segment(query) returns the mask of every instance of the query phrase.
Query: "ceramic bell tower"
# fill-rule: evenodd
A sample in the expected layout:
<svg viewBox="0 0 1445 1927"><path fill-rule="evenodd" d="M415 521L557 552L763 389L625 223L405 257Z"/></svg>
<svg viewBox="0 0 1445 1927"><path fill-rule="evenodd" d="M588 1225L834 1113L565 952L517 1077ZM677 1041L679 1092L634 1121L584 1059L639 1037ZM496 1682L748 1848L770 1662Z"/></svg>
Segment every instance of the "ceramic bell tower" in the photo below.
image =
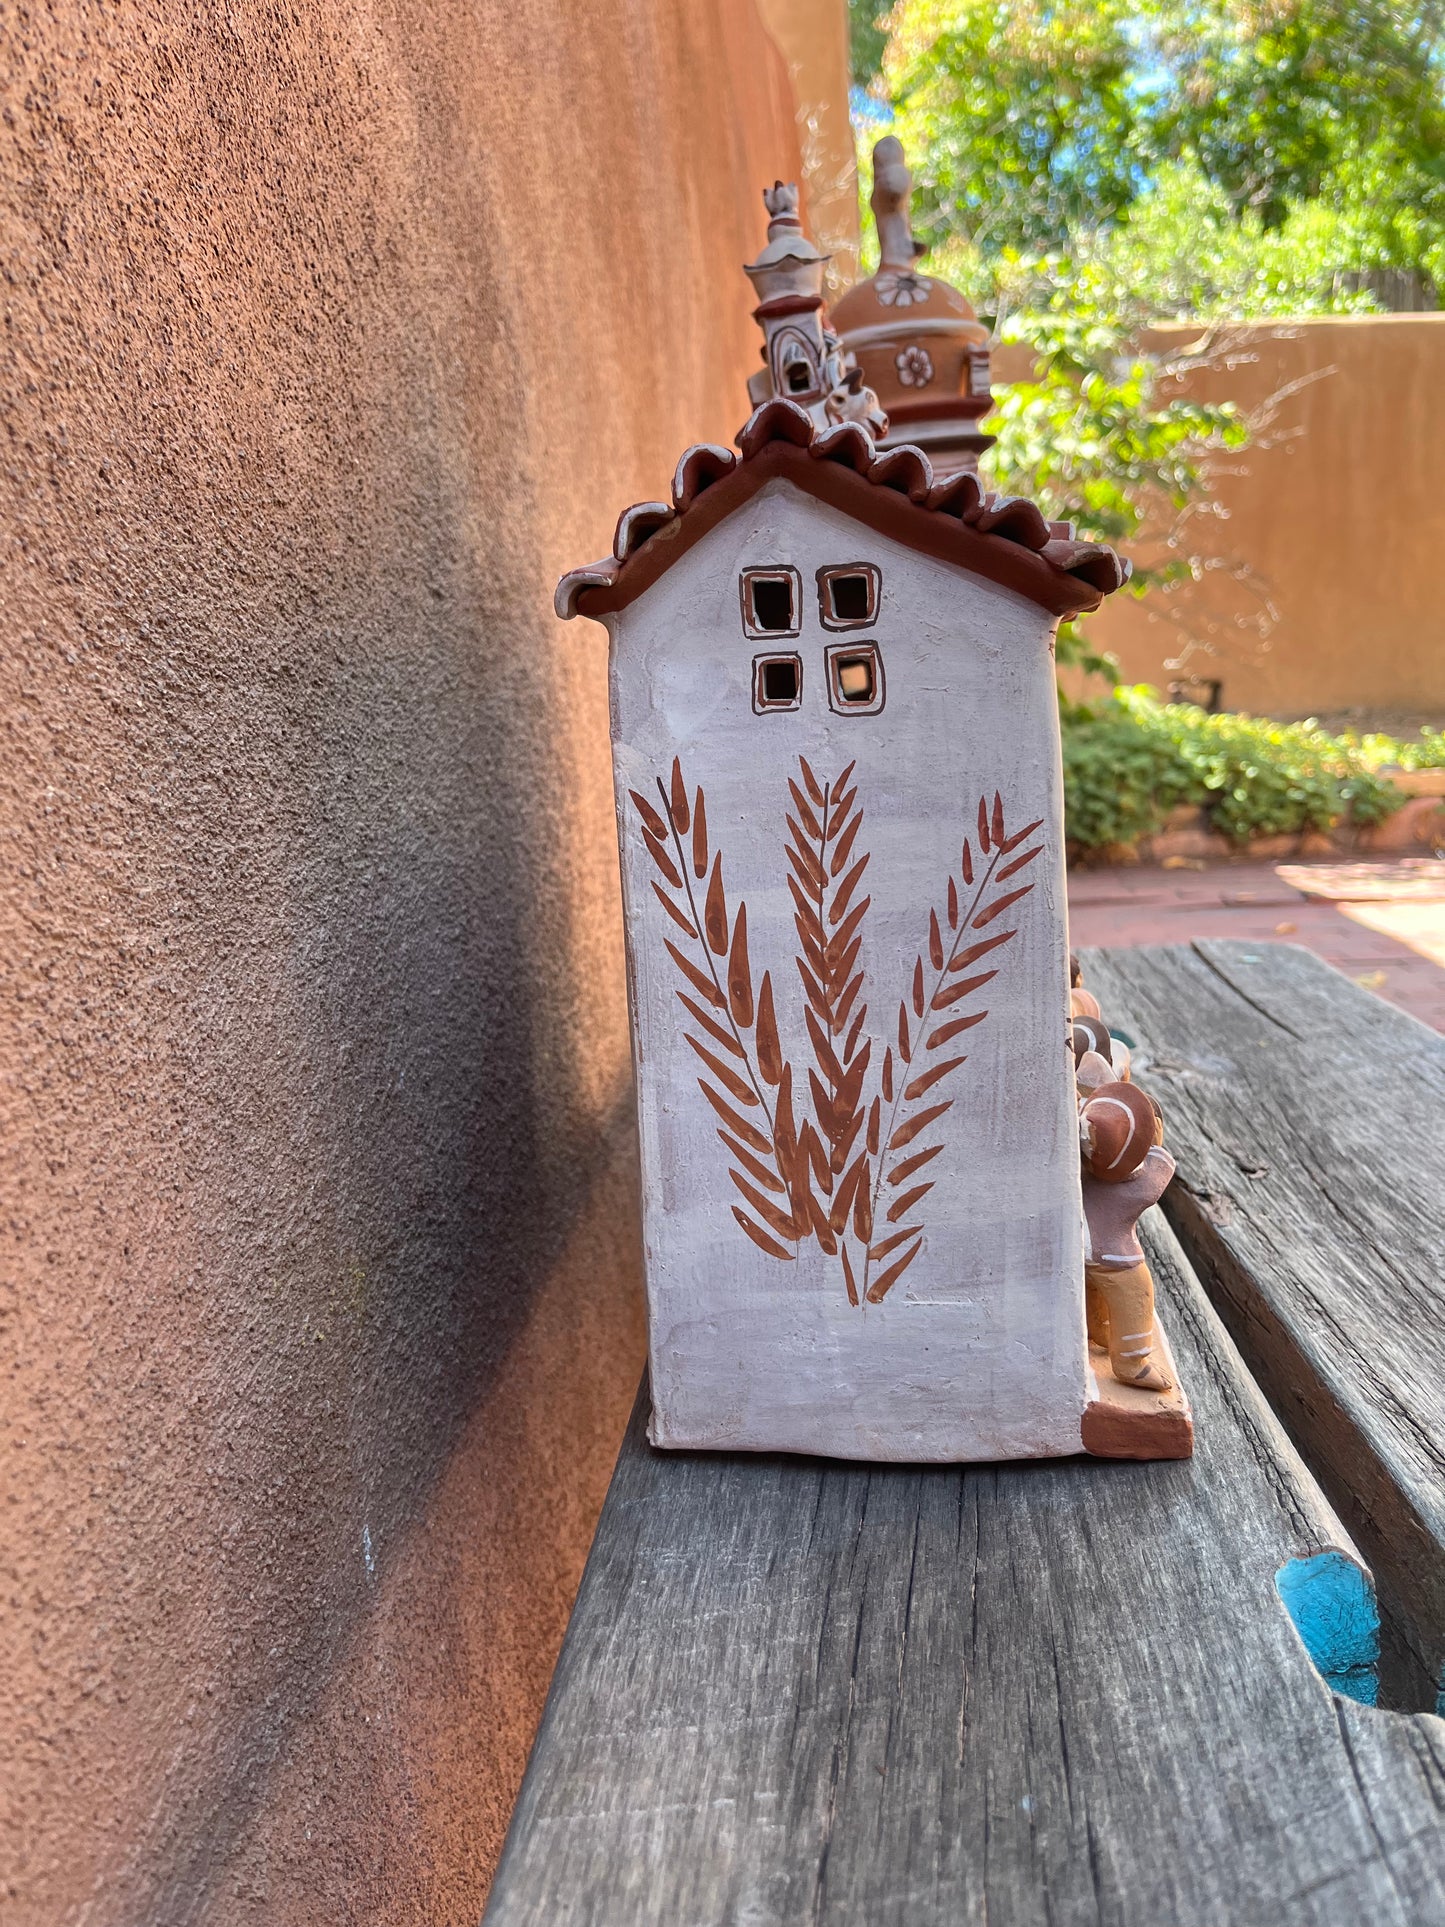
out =
<svg viewBox="0 0 1445 1927"><path fill-rule="evenodd" d="M756 260L743 266L759 299L753 315L763 332L762 367L749 378L748 393L754 407L781 398L803 409L820 429L855 421L877 441L887 432L888 421L854 360L830 325L824 308L823 277L829 256L818 249L804 231L798 209L797 184L777 182L763 197L770 218L766 244Z"/></svg>

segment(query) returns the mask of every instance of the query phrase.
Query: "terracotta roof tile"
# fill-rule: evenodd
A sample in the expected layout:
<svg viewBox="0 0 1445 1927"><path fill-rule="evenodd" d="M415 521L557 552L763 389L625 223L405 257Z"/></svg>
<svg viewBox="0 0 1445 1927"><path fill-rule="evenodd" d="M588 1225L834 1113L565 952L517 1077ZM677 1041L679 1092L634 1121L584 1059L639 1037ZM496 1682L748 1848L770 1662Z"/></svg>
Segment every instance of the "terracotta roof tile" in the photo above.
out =
<svg viewBox="0 0 1445 1927"><path fill-rule="evenodd" d="M1071 524L1047 522L1035 504L1024 498L987 496L975 475L962 473L937 484L925 453L907 445L880 454L863 428L849 422L820 432L803 408L776 398L759 406L737 437L740 456L716 444L697 444L685 451L675 471L671 503L647 502L628 508L619 519L611 558L568 572L557 585L555 604L558 615L599 614L625 606L714 524L777 473L879 528L893 538L992 578L1063 616L1084 612L1127 581L1130 566L1107 546L1076 541Z"/></svg>

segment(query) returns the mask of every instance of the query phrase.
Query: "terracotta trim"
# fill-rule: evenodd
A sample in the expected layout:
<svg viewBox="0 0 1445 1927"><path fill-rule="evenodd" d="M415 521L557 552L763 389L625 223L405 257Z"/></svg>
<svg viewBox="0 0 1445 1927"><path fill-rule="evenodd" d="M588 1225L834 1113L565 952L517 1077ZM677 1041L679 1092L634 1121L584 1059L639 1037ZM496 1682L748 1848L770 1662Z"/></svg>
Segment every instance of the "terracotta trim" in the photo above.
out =
<svg viewBox="0 0 1445 1927"><path fill-rule="evenodd" d="M917 312L912 308L895 310L898 319L884 319L861 326L843 326L838 331L845 334L847 347L856 353L859 348L869 349L906 344L921 337L947 336L958 339L962 348L985 346L990 338L982 325L956 313L934 316L918 316L908 319ZM977 340L970 339L962 332L971 326L978 330Z"/></svg>
<svg viewBox="0 0 1445 1927"><path fill-rule="evenodd" d="M708 533L777 477L908 548L962 568L1017 593L1056 616L1071 617L1099 607L1104 591L1003 535L986 535L949 515L920 506L893 487L874 483L839 461L819 458L792 442L772 440L706 489L688 510L660 528L637 548L609 581L577 584L569 597L558 596L559 614L565 600L575 613L596 619L625 608Z"/></svg>
<svg viewBox="0 0 1445 1927"><path fill-rule="evenodd" d="M801 292L800 294L774 296L760 303L752 312L752 318L760 323L764 318L773 319L815 312L823 306L823 296Z"/></svg>
<svg viewBox="0 0 1445 1927"><path fill-rule="evenodd" d="M991 407L991 397L984 395L972 395L959 392L929 400L915 401L908 399L906 394L893 396L889 410L890 422L914 424L935 421L953 421L964 415L979 418Z"/></svg>

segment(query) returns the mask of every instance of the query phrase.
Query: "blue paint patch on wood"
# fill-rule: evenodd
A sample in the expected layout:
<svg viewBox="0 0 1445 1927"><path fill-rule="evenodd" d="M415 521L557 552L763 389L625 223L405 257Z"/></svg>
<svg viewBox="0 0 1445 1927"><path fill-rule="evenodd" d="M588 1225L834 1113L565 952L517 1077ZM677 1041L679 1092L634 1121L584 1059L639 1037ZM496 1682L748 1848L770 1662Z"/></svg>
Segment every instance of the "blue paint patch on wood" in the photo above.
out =
<svg viewBox="0 0 1445 1927"><path fill-rule="evenodd" d="M1369 1574L1343 1552L1332 1550L1288 1561L1275 1576L1276 1589L1317 1671L1334 1691L1367 1705L1377 1705L1380 1644L1380 1620L1373 1582Z"/></svg>

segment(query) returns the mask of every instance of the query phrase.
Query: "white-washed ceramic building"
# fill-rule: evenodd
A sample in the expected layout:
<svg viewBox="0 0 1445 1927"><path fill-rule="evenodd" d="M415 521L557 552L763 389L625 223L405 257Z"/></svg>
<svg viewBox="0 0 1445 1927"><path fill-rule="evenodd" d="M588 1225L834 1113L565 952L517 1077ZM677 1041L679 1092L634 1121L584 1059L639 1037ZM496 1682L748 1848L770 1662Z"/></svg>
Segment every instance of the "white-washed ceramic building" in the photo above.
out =
<svg viewBox="0 0 1445 1927"><path fill-rule="evenodd" d="M1120 560L1018 501L989 500L967 472L939 485L917 449L878 454L867 423L876 410L821 314L822 259L803 241L788 255L796 205L774 191L770 257L753 265L773 391L731 450L699 445L681 458L670 502L639 505L621 517L613 557L563 579L557 609L601 620L610 634L612 723L641 1149L654 1441L665 1446L779 1449L871 1459L989 1459L1077 1452L1089 1385L1083 1325L1079 1167L1072 1059L1065 1047L1067 948L1060 756L1051 642L1059 619L1093 607L1125 578Z"/></svg>

